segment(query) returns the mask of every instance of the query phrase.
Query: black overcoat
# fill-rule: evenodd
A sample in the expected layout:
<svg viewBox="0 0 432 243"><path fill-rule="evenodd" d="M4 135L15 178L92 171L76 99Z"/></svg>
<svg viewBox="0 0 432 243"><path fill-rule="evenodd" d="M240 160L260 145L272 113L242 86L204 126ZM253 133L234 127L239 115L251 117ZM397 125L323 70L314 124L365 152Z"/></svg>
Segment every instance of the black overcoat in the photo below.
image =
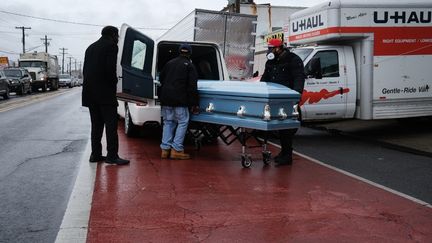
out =
<svg viewBox="0 0 432 243"><path fill-rule="evenodd" d="M118 48L114 40L106 36L103 36L88 47L85 53L83 72L82 105L88 107L94 105L110 105L119 106L116 97L116 91L117 81L116 67Z"/></svg>

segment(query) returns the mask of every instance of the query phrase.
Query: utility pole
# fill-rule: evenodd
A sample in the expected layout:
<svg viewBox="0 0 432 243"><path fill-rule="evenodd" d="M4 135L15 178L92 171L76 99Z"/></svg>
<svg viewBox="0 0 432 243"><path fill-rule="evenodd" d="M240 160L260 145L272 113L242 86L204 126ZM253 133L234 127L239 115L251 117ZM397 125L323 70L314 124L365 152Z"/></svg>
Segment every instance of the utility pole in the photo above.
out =
<svg viewBox="0 0 432 243"><path fill-rule="evenodd" d="M64 55L68 53L64 52L68 49L66 48L61 48L59 49L63 52L61 52L62 56L62 74L64 74Z"/></svg>
<svg viewBox="0 0 432 243"><path fill-rule="evenodd" d="M79 76L82 77L82 63L80 60L79 65Z"/></svg>
<svg viewBox="0 0 432 243"><path fill-rule="evenodd" d="M69 58L69 73L72 77L72 71L71 68L72 70L71 61L73 57L69 56L71 57L67 57Z"/></svg>
<svg viewBox="0 0 432 243"><path fill-rule="evenodd" d="M17 29L21 29L22 31L22 37L23 51L23 55L25 52L25 30L27 29L31 29L31 27L26 27L23 26L19 27L14 27Z"/></svg>
<svg viewBox="0 0 432 243"><path fill-rule="evenodd" d="M74 69L75 74L76 74L77 68L77 59L74 59L75 68Z"/></svg>
<svg viewBox="0 0 432 243"><path fill-rule="evenodd" d="M45 48L45 52L48 53L48 48L49 42L47 41L52 39L48 39L46 34L45 37L46 38L42 38L40 39L44 42Z"/></svg>

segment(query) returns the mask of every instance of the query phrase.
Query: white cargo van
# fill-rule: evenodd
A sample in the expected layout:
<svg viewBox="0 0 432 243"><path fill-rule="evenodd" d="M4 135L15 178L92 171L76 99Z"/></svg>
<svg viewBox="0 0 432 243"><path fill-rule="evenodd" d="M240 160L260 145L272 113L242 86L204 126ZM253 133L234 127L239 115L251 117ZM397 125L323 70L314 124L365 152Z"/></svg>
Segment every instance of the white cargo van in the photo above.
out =
<svg viewBox="0 0 432 243"><path fill-rule="evenodd" d="M119 44L119 50L117 64L117 73L119 81L117 87L117 95L119 103L118 114L125 119L125 134L132 135L135 133L136 127L151 123L161 123L160 107L157 95L157 90L159 82L158 77L165 63L178 55L178 47L185 42L177 41L168 41L160 40L156 43L150 38L127 25L123 24L120 30ZM192 61L196 66L200 80L228 80L229 78L225 62L221 51L218 45L214 43L204 42L188 42L192 47Z"/></svg>
<svg viewBox="0 0 432 243"><path fill-rule="evenodd" d="M414 0L408 1L386 0L377 1L371 0L333 0L292 14L285 29L287 41L290 45L301 46L293 51L303 59L307 76L301 102L301 116L304 121L352 118L367 120L427 116L432 116L432 2L427 0Z"/></svg>

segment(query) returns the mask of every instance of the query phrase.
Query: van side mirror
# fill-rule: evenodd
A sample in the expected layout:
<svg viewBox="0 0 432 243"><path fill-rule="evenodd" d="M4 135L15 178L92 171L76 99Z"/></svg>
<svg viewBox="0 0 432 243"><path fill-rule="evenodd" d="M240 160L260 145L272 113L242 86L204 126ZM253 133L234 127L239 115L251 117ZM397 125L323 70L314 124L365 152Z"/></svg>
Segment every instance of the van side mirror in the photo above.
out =
<svg viewBox="0 0 432 243"><path fill-rule="evenodd" d="M322 75L321 68L320 58L315 57L313 58L312 58L308 66L309 67L306 73L307 73L307 77L310 78L322 79Z"/></svg>

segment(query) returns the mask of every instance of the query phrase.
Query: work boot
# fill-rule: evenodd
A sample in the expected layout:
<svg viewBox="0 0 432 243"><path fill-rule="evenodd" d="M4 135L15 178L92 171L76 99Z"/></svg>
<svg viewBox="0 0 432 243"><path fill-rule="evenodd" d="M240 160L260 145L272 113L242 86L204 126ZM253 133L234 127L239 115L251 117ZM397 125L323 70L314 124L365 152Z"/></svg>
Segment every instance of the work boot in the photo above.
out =
<svg viewBox="0 0 432 243"><path fill-rule="evenodd" d="M183 151L176 151L175 149L171 149L171 151L170 158L172 159L183 160L187 160L191 158L189 154L188 154Z"/></svg>
<svg viewBox="0 0 432 243"><path fill-rule="evenodd" d="M168 159L170 156L171 149L162 149L161 154L161 159Z"/></svg>

